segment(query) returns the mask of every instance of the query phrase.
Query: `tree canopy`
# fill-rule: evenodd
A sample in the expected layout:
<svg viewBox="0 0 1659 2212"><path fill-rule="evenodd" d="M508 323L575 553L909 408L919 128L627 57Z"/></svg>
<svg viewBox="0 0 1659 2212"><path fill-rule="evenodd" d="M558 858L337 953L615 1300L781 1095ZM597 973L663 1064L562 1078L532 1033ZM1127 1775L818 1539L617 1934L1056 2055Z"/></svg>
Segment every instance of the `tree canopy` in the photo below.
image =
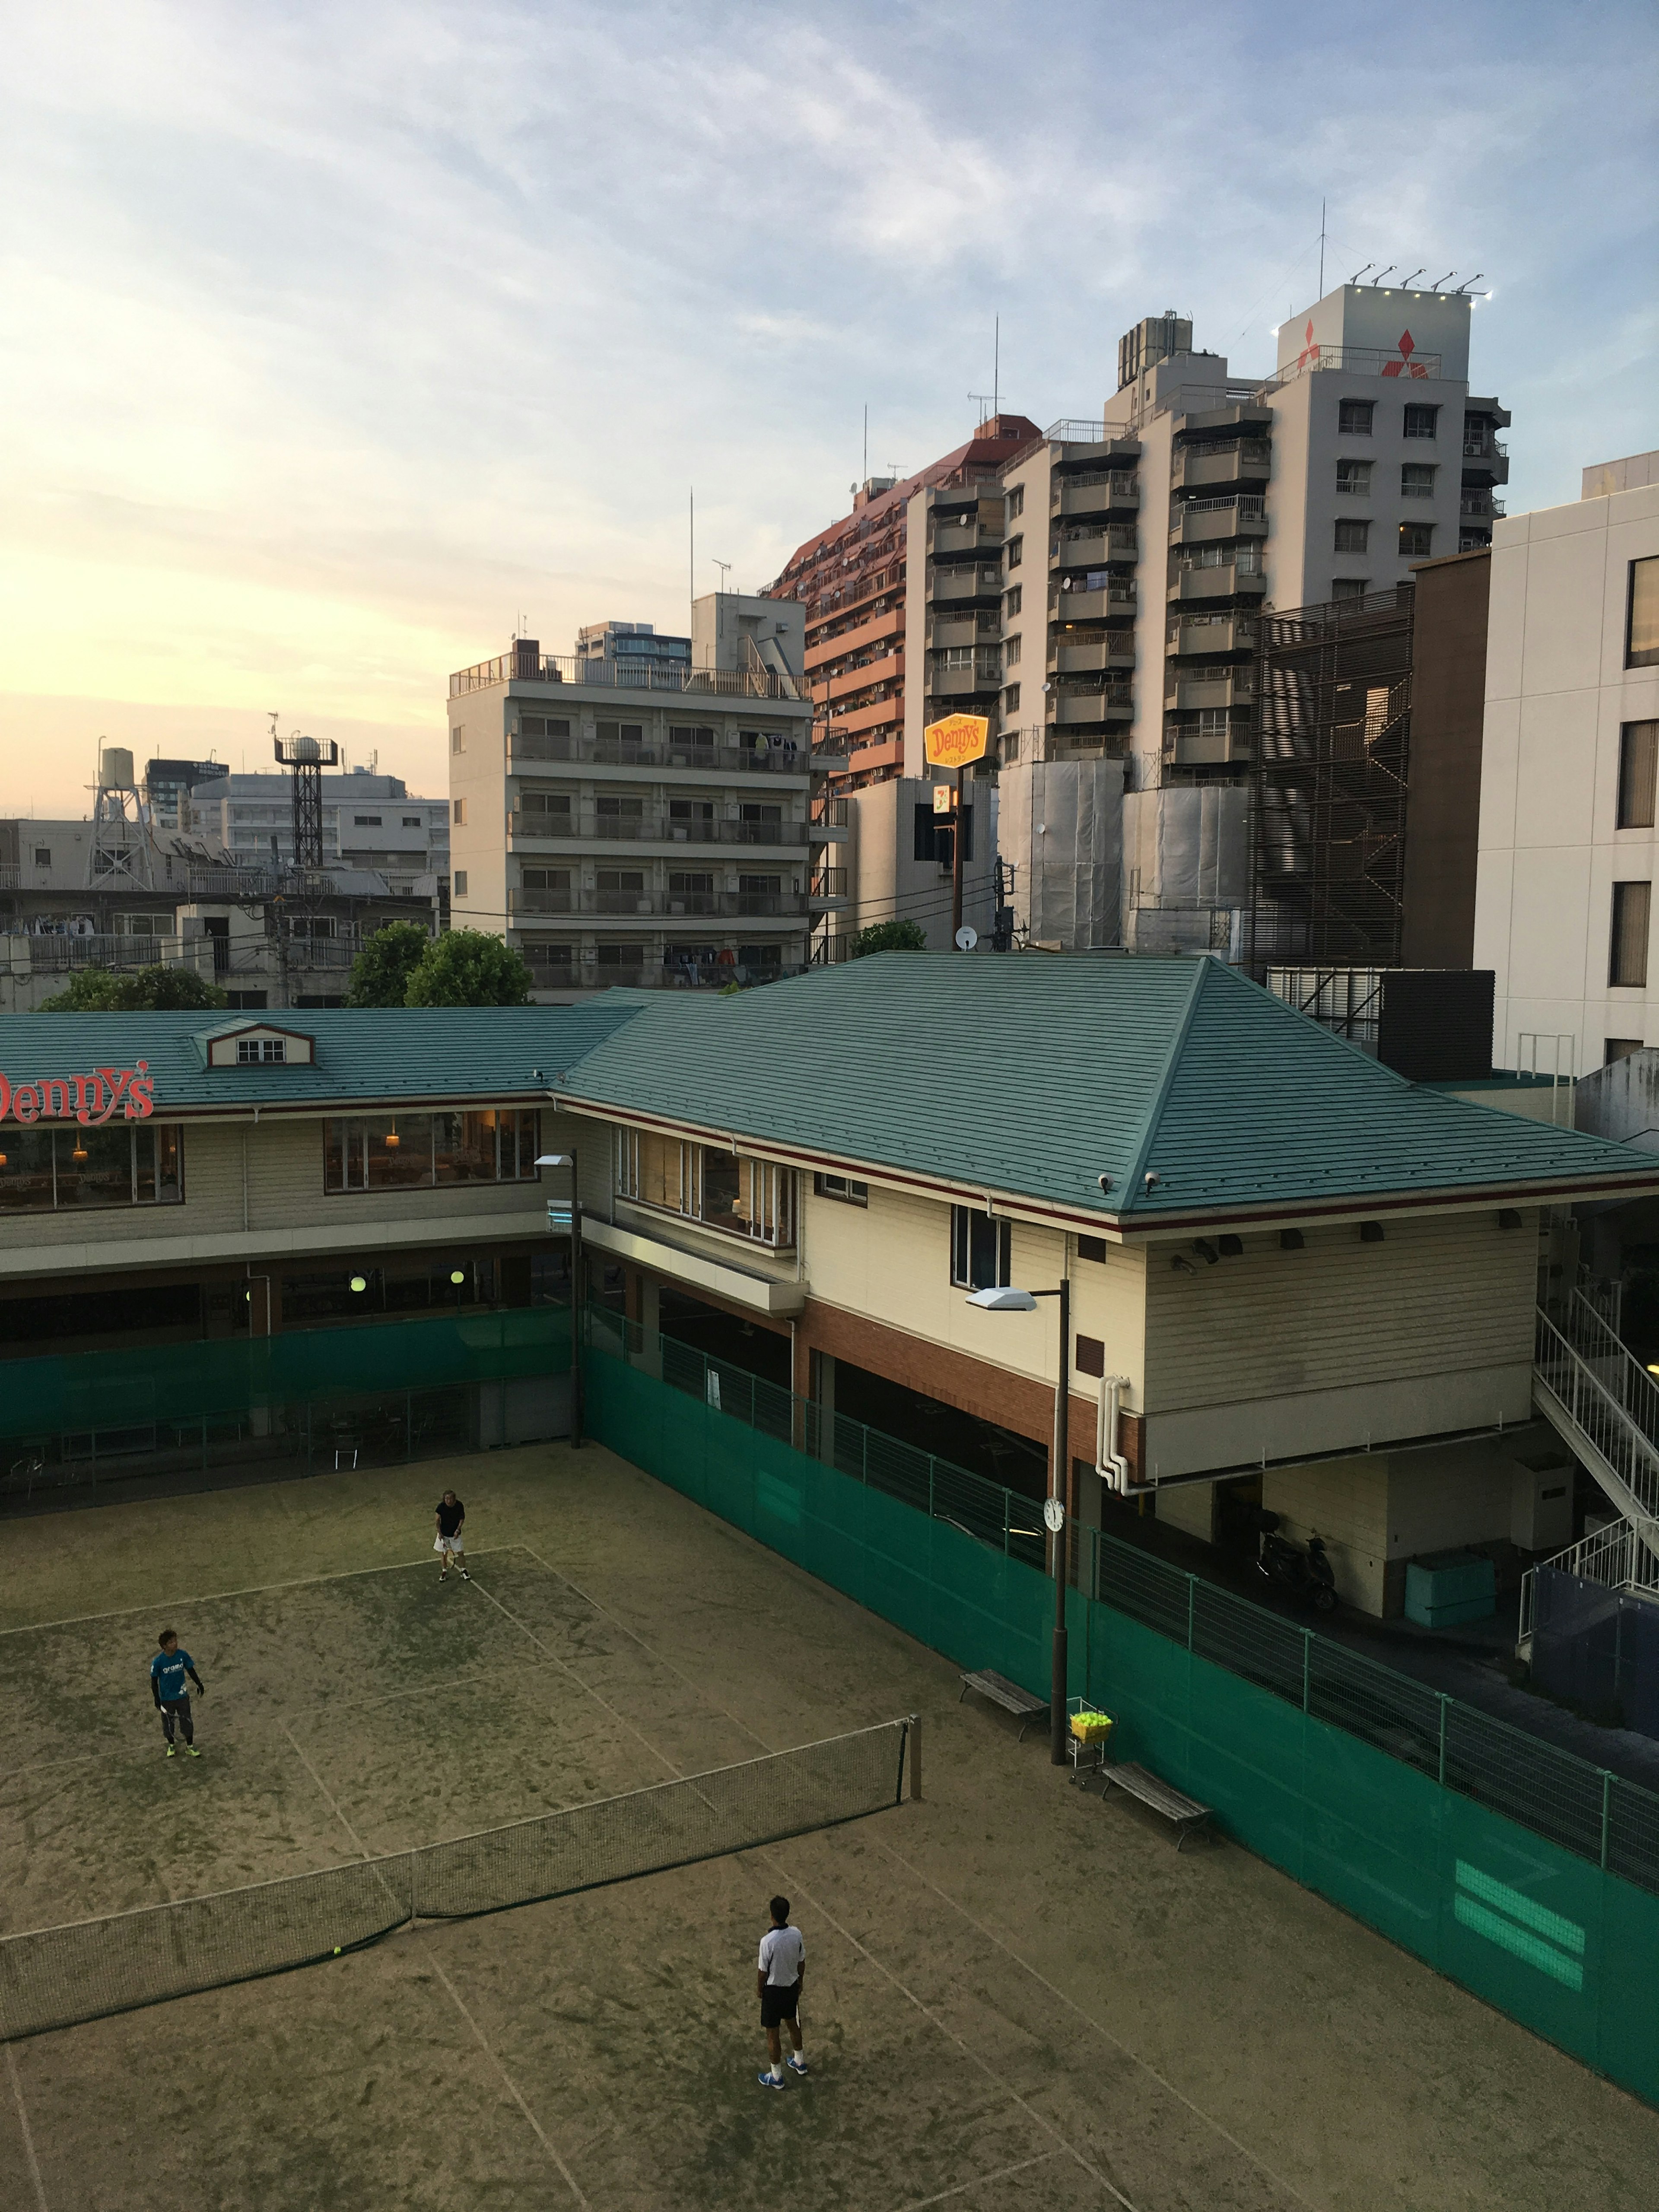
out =
<svg viewBox="0 0 1659 2212"><path fill-rule="evenodd" d="M118 974L95 965L76 970L65 989L42 1001L38 1011L77 1012L223 1009L228 1003L226 994L190 969L155 964Z"/></svg>
<svg viewBox="0 0 1659 2212"><path fill-rule="evenodd" d="M886 951L922 951L927 949L927 935L921 925L911 920L891 920L872 925L854 935L849 956L855 958Z"/></svg>
<svg viewBox="0 0 1659 2212"><path fill-rule="evenodd" d="M521 957L501 939L480 931L453 930L430 941L408 980L404 1002L411 1006L472 1006L521 1005L528 1000L532 978Z"/></svg>
<svg viewBox="0 0 1659 2212"><path fill-rule="evenodd" d="M365 943L356 957L351 970L345 1004L352 1007L402 1006L408 1003L407 993L410 979L434 943L428 931L413 923L395 921L380 927Z"/></svg>

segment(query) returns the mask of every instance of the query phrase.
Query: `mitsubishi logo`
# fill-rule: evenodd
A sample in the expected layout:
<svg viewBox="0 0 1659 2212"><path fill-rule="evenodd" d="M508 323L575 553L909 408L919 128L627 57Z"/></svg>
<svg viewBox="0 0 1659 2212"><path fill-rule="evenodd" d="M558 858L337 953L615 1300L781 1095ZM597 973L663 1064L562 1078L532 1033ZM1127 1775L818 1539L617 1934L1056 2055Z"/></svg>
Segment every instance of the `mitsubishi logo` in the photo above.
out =
<svg viewBox="0 0 1659 2212"><path fill-rule="evenodd" d="M1400 360L1388 362L1382 367L1381 374L1386 378L1407 375L1417 379L1426 379L1429 373L1425 366L1412 358L1414 349L1414 341L1408 329L1403 331L1398 343Z"/></svg>
<svg viewBox="0 0 1659 2212"><path fill-rule="evenodd" d="M1313 324L1310 318L1306 324L1304 337L1304 345L1296 364L1297 370L1302 370L1311 360L1316 366L1321 349L1315 341Z"/></svg>

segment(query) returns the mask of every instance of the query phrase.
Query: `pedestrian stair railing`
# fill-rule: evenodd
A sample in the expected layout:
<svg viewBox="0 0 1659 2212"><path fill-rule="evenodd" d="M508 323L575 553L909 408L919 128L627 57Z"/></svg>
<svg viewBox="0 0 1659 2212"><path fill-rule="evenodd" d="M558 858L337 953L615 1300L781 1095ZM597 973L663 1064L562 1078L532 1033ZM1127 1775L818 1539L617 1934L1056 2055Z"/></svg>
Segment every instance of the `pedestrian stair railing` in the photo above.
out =
<svg viewBox="0 0 1659 2212"><path fill-rule="evenodd" d="M1636 1358L1599 1311L1576 1291L1553 1316L1540 1307L1536 1318L1533 1398L1536 1406L1596 1480L1646 1551L1659 1560L1659 1383Z"/></svg>
<svg viewBox="0 0 1659 2212"><path fill-rule="evenodd" d="M1622 1519L1584 1538L1525 1571L1521 1589L1518 1656L1529 1660L1534 1625L1539 1571L1553 1571L1605 1587L1610 1591L1637 1595L1659 1602L1659 1560L1650 1543L1640 1539L1632 1522Z"/></svg>

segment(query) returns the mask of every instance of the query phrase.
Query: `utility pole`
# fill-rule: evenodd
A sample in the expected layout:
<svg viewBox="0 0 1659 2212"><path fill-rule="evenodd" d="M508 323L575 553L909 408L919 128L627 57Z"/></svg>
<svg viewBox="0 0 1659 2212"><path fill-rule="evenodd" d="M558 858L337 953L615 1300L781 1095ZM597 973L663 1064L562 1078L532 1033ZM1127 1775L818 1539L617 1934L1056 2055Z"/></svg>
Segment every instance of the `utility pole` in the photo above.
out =
<svg viewBox="0 0 1659 2212"><path fill-rule="evenodd" d="M952 902L951 938L955 946L963 926L963 844L964 823L963 793L963 770L959 765L955 771L955 807L952 827Z"/></svg>

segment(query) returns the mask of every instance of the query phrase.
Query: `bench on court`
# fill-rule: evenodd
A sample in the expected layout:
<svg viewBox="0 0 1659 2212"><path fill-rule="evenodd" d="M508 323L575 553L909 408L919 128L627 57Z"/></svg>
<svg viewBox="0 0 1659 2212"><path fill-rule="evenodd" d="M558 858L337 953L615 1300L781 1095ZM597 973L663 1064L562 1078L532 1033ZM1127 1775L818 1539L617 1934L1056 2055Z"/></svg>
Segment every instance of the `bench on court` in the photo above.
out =
<svg viewBox="0 0 1659 2212"><path fill-rule="evenodd" d="M1189 1835L1206 1832L1213 1810L1166 1784L1139 1764L1127 1763L1115 1765L1104 1765L1098 1771L1103 1784L1112 1784L1176 1826L1178 1830L1177 1851L1182 1848Z"/></svg>
<svg viewBox="0 0 1659 2212"><path fill-rule="evenodd" d="M1037 1717L1046 1717L1050 1711L1048 1700L1032 1695L1011 1680L993 1670L963 1673L960 1677L963 1686L958 1700L959 1704L971 1689L1020 1718L1022 1725L1018 1741L1022 1741L1026 1729Z"/></svg>

